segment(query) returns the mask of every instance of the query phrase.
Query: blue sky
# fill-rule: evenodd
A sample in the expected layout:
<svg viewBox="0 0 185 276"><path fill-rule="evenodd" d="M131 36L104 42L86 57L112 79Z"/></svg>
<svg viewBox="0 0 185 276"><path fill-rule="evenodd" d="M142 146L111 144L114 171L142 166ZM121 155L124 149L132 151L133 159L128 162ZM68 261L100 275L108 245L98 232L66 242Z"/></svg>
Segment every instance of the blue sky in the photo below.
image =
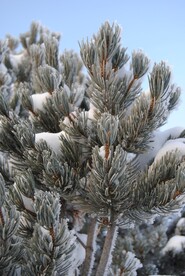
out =
<svg viewBox="0 0 185 276"><path fill-rule="evenodd" d="M173 72L173 81L182 88L181 102L177 110L172 113L165 128L176 126L185 126L185 36L185 0L130 0L126 1L122 0L98 0L89 1L81 0L76 1L69 0L65 1L61 0L36 0L27 1L23 0L0 0L1 15L0 18L0 39L3 39L7 33L17 37L22 33L28 31L31 21L37 21L51 30L61 33L62 37L60 46L61 52L65 49L72 49L79 52L78 42L84 38L91 37L93 33L97 32L100 26L105 20L109 20L111 23L116 21L122 28L122 42L123 46L128 48L128 53L130 53L135 49L142 49L153 62L158 62L162 60L167 61L171 67Z"/></svg>

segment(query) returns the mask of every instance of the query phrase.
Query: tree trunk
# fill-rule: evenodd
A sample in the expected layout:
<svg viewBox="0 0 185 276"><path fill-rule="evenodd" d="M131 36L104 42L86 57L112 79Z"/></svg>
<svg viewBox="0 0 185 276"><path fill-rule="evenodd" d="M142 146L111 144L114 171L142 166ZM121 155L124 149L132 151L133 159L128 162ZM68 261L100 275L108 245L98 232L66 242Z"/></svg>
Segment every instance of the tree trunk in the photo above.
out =
<svg viewBox="0 0 185 276"><path fill-rule="evenodd" d="M95 247L97 232L97 219L96 217L91 219L91 223L89 225L88 235L86 247L86 255L83 266L82 270L81 275L84 276L90 275L91 272L93 267L94 261Z"/></svg>
<svg viewBox="0 0 185 276"><path fill-rule="evenodd" d="M106 276L108 271L109 266L111 265L112 257L112 251L114 247L117 235L117 228L116 221L114 221L108 228L107 235L105 240L103 249L96 273L96 276Z"/></svg>

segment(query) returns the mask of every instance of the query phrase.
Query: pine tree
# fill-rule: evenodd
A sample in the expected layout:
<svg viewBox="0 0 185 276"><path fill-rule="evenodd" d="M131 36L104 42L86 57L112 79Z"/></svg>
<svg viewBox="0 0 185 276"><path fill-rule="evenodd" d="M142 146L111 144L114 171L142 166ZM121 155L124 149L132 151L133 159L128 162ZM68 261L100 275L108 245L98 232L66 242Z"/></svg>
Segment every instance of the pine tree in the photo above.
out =
<svg viewBox="0 0 185 276"><path fill-rule="evenodd" d="M175 128L162 132L159 128L165 124L170 113L177 106L181 90L172 83L170 67L163 61L154 64L149 73L150 62L148 58L141 50L134 51L130 58L121 44L121 28L116 24L105 22L91 40L81 41L80 46L80 57L72 51L66 51L60 55L59 50L60 35L50 31L34 22L31 26L30 31L21 35L19 39L8 36L0 42L0 115L1 119L0 154L0 241L1 245L0 258L0 275L138 275L148 275L166 272L165 264L169 259L168 251L165 246L170 236L167 232L170 228L169 219L173 217L174 226L180 217L169 214L176 212L180 214L184 203L185 183L184 142L185 133L183 128ZM149 92L144 92L142 87L143 79L148 74ZM18 52L19 43L23 48ZM163 253L163 258L158 257Z"/></svg>

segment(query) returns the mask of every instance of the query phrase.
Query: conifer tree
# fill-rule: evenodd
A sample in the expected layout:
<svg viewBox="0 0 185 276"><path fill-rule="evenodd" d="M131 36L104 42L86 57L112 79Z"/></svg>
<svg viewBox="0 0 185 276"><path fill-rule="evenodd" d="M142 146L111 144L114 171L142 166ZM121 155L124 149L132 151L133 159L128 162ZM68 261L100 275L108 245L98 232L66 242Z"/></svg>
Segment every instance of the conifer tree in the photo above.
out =
<svg viewBox="0 0 185 276"><path fill-rule="evenodd" d="M165 124L170 113L177 106L181 89L172 83L170 67L163 61L154 64L149 72L150 60L141 50L134 51L130 58L121 42L121 30L118 25L105 22L92 39L80 42L80 57L72 51L65 51L60 56L59 51L60 35L50 31L34 22L28 32L21 35L19 39L8 36L0 42L0 116L1 122L0 151L0 275L7 275L138 275L149 275L162 272L167 274L165 264L169 258L170 247L164 247L170 237L167 232L170 228L169 217L174 223L174 233L182 234L183 223L177 223L180 217L170 215L175 212L180 213L183 207L185 188L185 137L184 128L179 127L163 131L159 129ZM143 91L142 83L144 76L148 75L149 92ZM23 48L18 51L19 43Z"/></svg>

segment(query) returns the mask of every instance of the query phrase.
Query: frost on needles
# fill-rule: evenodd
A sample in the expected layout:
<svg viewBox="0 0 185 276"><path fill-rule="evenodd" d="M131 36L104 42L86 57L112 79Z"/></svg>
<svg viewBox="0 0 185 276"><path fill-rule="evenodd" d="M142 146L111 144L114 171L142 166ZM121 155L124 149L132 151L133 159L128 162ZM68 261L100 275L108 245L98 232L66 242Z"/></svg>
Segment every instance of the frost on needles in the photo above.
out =
<svg viewBox="0 0 185 276"><path fill-rule="evenodd" d="M177 106L181 89L172 83L170 67L163 61L154 64L149 72L150 60L141 50L134 51L130 58L121 43L121 28L116 24L104 23L93 37L80 43L80 57L72 51L66 51L59 55L60 35L50 31L34 22L27 33L20 35L19 39L8 36L0 41L0 124L1 128L0 143L0 240L1 247L0 256L0 271L1 275L120 275L145 275L169 272L166 264L174 247L167 244L169 239L178 235L179 244L175 256L182 253L185 247L180 247L185 231L176 232L178 221L184 214L183 210L185 187L185 132L183 126L163 131L159 128L165 124L170 113ZM146 74L148 78L149 92L143 91L142 82ZM175 263L171 270L176 273Z"/></svg>

